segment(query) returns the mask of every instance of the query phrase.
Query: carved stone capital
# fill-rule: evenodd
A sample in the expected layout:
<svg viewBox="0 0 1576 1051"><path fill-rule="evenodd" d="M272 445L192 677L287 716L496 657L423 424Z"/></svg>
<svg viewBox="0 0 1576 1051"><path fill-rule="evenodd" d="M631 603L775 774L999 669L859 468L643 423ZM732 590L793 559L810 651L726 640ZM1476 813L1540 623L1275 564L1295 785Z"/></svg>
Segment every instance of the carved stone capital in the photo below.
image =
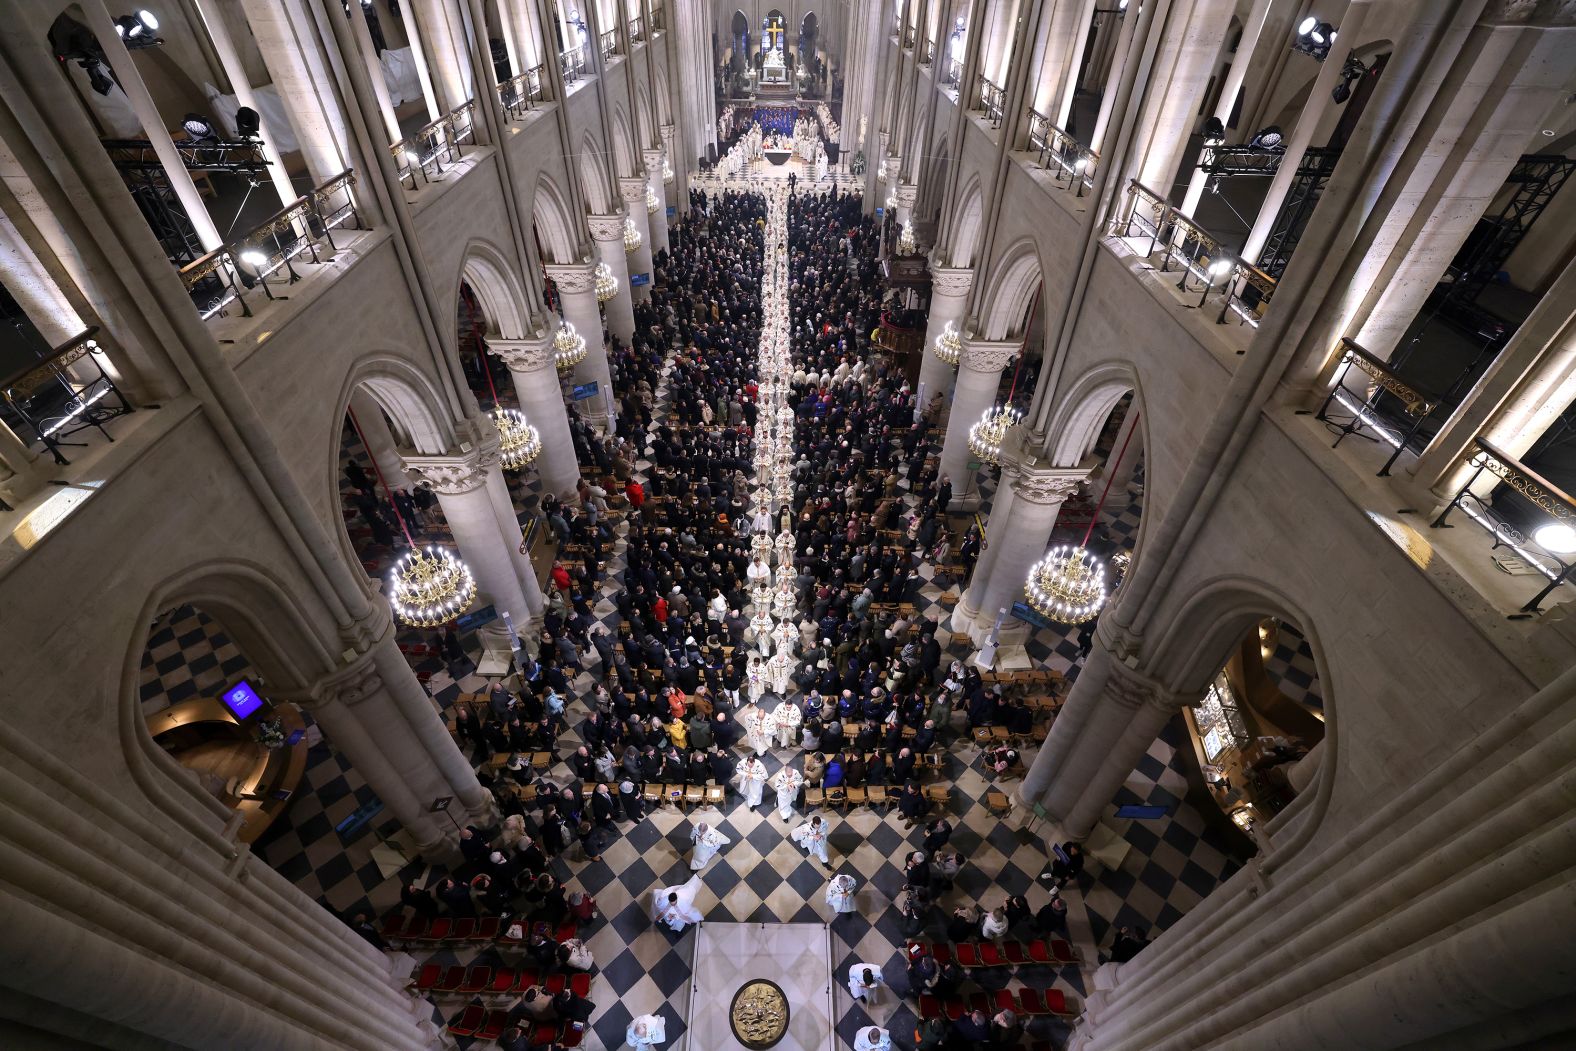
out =
<svg viewBox="0 0 1576 1051"><path fill-rule="evenodd" d="M322 677L311 686L310 692L316 701L323 704L338 703L348 706L353 706L381 691L384 685L370 654L362 654L351 662Z"/></svg>
<svg viewBox="0 0 1576 1051"><path fill-rule="evenodd" d="M1004 370L1021 349L1017 342L992 341L973 341L965 340L961 351L960 365L977 372L986 373L998 373Z"/></svg>
<svg viewBox="0 0 1576 1051"><path fill-rule="evenodd" d="M485 485L490 471L500 463L500 456L495 430L488 440L466 452L456 452L439 456L412 456L405 459L406 466L421 476L420 485L440 495L460 495L477 490Z"/></svg>
<svg viewBox="0 0 1576 1051"><path fill-rule="evenodd" d="M933 294L951 297L962 297L967 295L971 289L974 278L974 271L969 268L952 268L940 266L932 263L930 267Z"/></svg>
<svg viewBox="0 0 1576 1051"><path fill-rule="evenodd" d="M627 203L644 205L647 187L647 181L645 175L635 177L619 179L619 189L621 198ZM622 220L619 227L622 233Z"/></svg>
<svg viewBox="0 0 1576 1051"><path fill-rule="evenodd" d="M1041 505L1059 504L1076 489L1088 472L1077 470L1043 470L1019 465L1012 483L1013 490L1018 499Z"/></svg>
<svg viewBox="0 0 1576 1051"><path fill-rule="evenodd" d="M487 339L486 344L488 351L504 363L512 373L529 373L555 367L555 354L552 339L544 335L527 339Z"/></svg>
<svg viewBox="0 0 1576 1051"><path fill-rule="evenodd" d="M593 240L600 242L622 242L624 227L624 216L620 214L604 216L587 216L586 221Z"/></svg>
<svg viewBox="0 0 1576 1051"><path fill-rule="evenodd" d="M917 198L917 185L910 183L898 185L894 194L897 206L901 208L912 209Z"/></svg>
<svg viewBox="0 0 1576 1051"><path fill-rule="evenodd" d="M654 173L660 173L665 156L664 152L660 147L642 150L642 156L647 172L648 179Z"/></svg>
<svg viewBox="0 0 1576 1051"><path fill-rule="evenodd" d="M895 186L900 176L902 160L900 156L894 154L888 156L885 160L885 166L883 172L883 179L890 184Z"/></svg>
<svg viewBox="0 0 1576 1051"><path fill-rule="evenodd" d="M547 264L544 268L549 278L553 280L561 293L572 294L593 293L595 288L595 271L593 263L572 263L570 264ZM622 236L622 226L620 222L620 239Z"/></svg>

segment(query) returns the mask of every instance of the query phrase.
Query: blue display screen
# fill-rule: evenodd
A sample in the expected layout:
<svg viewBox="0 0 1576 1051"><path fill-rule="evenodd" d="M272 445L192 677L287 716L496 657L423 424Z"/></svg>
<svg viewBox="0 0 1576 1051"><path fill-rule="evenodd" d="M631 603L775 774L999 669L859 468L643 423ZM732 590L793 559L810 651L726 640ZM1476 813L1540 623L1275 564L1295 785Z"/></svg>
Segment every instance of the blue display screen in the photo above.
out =
<svg viewBox="0 0 1576 1051"><path fill-rule="evenodd" d="M220 698L222 702L237 720L244 720L258 710L264 704L262 699L248 681L242 680L221 693Z"/></svg>

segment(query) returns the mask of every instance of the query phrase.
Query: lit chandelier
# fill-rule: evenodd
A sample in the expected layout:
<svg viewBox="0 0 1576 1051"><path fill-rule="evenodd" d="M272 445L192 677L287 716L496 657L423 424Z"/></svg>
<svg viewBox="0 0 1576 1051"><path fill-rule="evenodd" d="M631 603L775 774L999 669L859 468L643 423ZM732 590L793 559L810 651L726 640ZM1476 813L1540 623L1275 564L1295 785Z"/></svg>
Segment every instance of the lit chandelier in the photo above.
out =
<svg viewBox="0 0 1576 1051"><path fill-rule="evenodd" d="M408 625L418 627L435 627L446 623L469 607L475 597L477 589L473 575L463 561L446 549L430 546L423 551L411 549L394 565L389 577L391 603L398 618Z"/></svg>
<svg viewBox="0 0 1576 1051"><path fill-rule="evenodd" d="M664 157L662 165L662 177L664 183L670 183L674 180L675 176L674 170L666 157Z"/></svg>
<svg viewBox="0 0 1576 1051"><path fill-rule="evenodd" d="M579 335L573 324L565 321L554 336L554 346L556 367L560 370L571 369L587 357L588 352L585 338Z"/></svg>
<svg viewBox="0 0 1576 1051"><path fill-rule="evenodd" d="M636 227L632 218L626 218L624 223L623 242L626 253L633 253L639 250L643 243L642 236Z"/></svg>
<svg viewBox="0 0 1576 1051"><path fill-rule="evenodd" d="M1002 462L1002 453L1008 431L1019 422L1022 416L1021 411L1011 406L991 406L969 430L968 445L970 452L983 463L997 465Z"/></svg>
<svg viewBox="0 0 1576 1051"><path fill-rule="evenodd" d="M1026 585L1028 603L1036 612L1061 622L1073 624L1088 620L1100 611L1107 599L1106 568L1105 562L1082 546L1058 545L1030 569Z"/></svg>
<svg viewBox="0 0 1576 1051"><path fill-rule="evenodd" d="M499 432L501 460L504 469L517 470L526 467L538 457L542 448L542 442L538 431L520 410L496 407L490 415Z"/></svg>
<svg viewBox="0 0 1576 1051"><path fill-rule="evenodd" d="M661 206L653 188L648 185L646 189L646 205L648 214L654 214L658 212Z"/></svg>
<svg viewBox="0 0 1576 1051"><path fill-rule="evenodd" d="M619 293L619 281L613 274L611 268L606 262L596 264L595 271L595 295L598 303L604 303L612 299Z"/></svg>
<svg viewBox="0 0 1576 1051"><path fill-rule="evenodd" d="M937 358L949 366L956 366L961 359L962 345L961 336L954 322L948 321L933 343L933 352Z"/></svg>
<svg viewBox="0 0 1576 1051"><path fill-rule="evenodd" d="M918 250L912 220L904 223L896 242L896 253L900 256L908 256L916 254Z"/></svg>

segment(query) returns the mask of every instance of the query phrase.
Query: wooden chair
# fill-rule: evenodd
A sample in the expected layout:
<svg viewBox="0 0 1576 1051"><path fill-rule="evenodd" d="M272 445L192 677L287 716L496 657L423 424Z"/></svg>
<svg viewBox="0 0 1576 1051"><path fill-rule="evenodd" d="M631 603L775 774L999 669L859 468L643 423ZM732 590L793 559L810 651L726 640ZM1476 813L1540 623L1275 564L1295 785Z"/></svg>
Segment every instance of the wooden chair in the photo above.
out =
<svg viewBox="0 0 1576 1051"><path fill-rule="evenodd" d="M865 790L868 794L868 804L873 808L879 805L884 808L888 808L891 802L886 786L870 786Z"/></svg>
<svg viewBox="0 0 1576 1051"><path fill-rule="evenodd" d="M1010 798L1003 793L993 789L987 791L985 798L986 806L990 812L999 816L1006 816L1010 814L1012 807Z"/></svg>
<svg viewBox="0 0 1576 1051"><path fill-rule="evenodd" d="M681 811L685 809L685 794L684 785L666 784L664 790L668 801L679 807Z"/></svg>
<svg viewBox="0 0 1576 1051"><path fill-rule="evenodd" d="M531 765L533 770L546 771L552 766L553 756L552 752L538 751L531 754Z"/></svg>
<svg viewBox="0 0 1576 1051"><path fill-rule="evenodd" d="M868 805L869 799L868 789L863 787L851 787L847 789L847 805L850 807Z"/></svg>
<svg viewBox="0 0 1576 1051"><path fill-rule="evenodd" d="M684 791L684 800L686 807L700 805L705 801L706 795L706 791L702 786L688 785Z"/></svg>
<svg viewBox="0 0 1576 1051"><path fill-rule="evenodd" d="M649 805L654 806L660 805L663 801L663 794L660 786L654 783L646 783L643 787L641 795L643 802Z"/></svg>
<svg viewBox="0 0 1576 1051"><path fill-rule="evenodd" d="M841 806L845 806L847 801L847 790L841 786L825 789L825 797L828 805Z"/></svg>
<svg viewBox="0 0 1576 1051"><path fill-rule="evenodd" d="M725 791L724 787L712 785L705 788L705 801L706 805L720 809L725 801Z"/></svg>
<svg viewBox="0 0 1576 1051"><path fill-rule="evenodd" d="M928 785L921 789L927 801L935 805L946 807L950 801L950 789L943 785Z"/></svg>
<svg viewBox="0 0 1576 1051"><path fill-rule="evenodd" d="M805 788L805 805L807 810L811 808L824 806L825 802L825 792L819 788Z"/></svg>

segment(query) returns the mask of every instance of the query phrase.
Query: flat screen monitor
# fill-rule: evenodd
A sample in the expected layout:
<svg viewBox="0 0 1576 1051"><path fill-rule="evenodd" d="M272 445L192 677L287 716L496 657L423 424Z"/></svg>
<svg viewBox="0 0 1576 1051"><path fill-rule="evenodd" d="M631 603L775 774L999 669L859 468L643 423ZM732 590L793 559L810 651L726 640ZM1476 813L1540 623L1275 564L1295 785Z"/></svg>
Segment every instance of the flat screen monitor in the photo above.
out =
<svg viewBox="0 0 1576 1051"><path fill-rule="evenodd" d="M222 692L220 696L221 701L238 721L243 721L261 708L264 701L250 683L243 679Z"/></svg>
<svg viewBox="0 0 1576 1051"><path fill-rule="evenodd" d="M1170 812L1170 808L1162 805L1128 804L1118 807L1115 816L1119 818L1146 820L1157 820L1166 817Z"/></svg>

